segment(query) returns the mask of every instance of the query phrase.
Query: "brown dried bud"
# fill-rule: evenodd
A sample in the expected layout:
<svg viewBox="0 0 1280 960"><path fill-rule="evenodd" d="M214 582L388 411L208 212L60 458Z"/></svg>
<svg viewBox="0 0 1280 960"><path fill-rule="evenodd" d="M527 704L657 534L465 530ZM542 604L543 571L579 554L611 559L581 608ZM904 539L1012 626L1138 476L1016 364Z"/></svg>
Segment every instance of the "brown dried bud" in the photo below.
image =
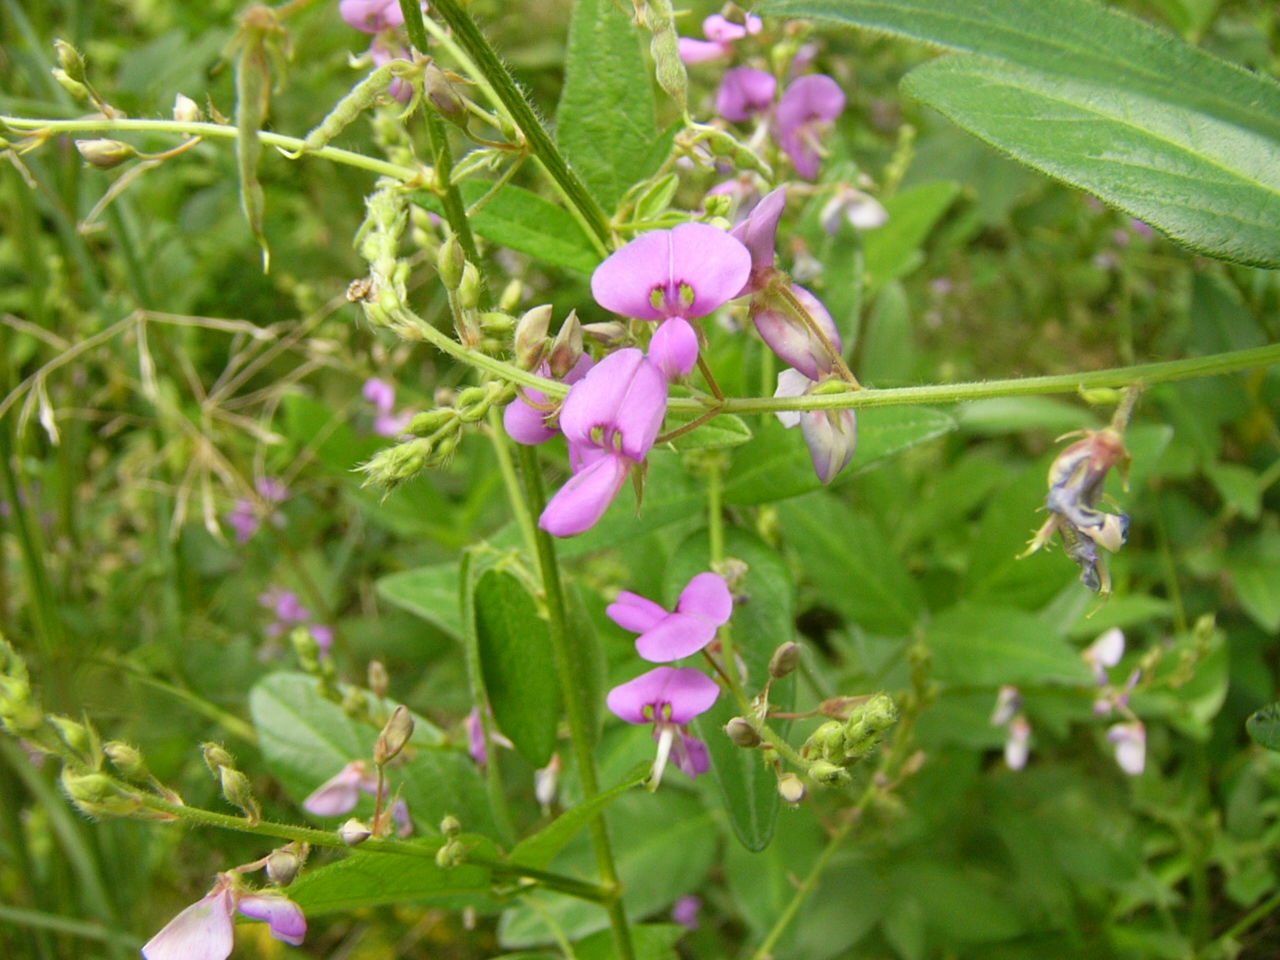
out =
<svg viewBox="0 0 1280 960"><path fill-rule="evenodd" d="M368 688L378 697L385 697L389 686L389 677L385 667L380 661L374 660L369 662L367 669Z"/></svg>

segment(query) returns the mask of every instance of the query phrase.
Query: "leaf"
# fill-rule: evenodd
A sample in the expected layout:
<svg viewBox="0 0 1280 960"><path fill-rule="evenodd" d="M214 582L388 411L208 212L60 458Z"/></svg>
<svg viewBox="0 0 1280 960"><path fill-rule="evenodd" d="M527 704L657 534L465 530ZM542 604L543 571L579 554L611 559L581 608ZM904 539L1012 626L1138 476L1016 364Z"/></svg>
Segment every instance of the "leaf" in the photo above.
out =
<svg viewBox="0 0 1280 960"><path fill-rule="evenodd" d="M903 190L888 198L884 205L890 217L885 225L862 234L862 240L869 291L874 293L887 283L909 273L920 262L920 248L934 225L952 204L959 193L959 184L951 181L935 181Z"/></svg>
<svg viewBox="0 0 1280 960"><path fill-rule="evenodd" d="M1280 224L1280 175L1273 161L1280 147L1280 85L1177 40L1129 16L1086 0L954 0L945 4L919 0L773 0L758 13L823 19L900 35L969 54L926 64L907 76L905 88L987 142L1050 175L1088 191L1155 226L1201 253L1260 266L1280 267L1274 236Z"/></svg>
<svg viewBox="0 0 1280 960"><path fill-rule="evenodd" d="M420 617L456 638L461 638L463 627L459 606L458 563L447 563L424 567L384 576L377 581L377 592L387 601Z"/></svg>
<svg viewBox="0 0 1280 960"><path fill-rule="evenodd" d="M649 174L648 152L655 135L655 103L650 75L638 33L624 7L613 0L576 0L570 25L563 87L557 114L557 140L564 153L604 208L612 211L626 190Z"/></svg>
<svg viewBox="0 0 1280 960"><path fill-rule="evenodd" d="M823 487L814 471L809 453L799 430L786 430L773 416L762 419L752 440L736 449L732 465L725 478L724 501L731 504L756 504L786 499ZM850 466L834 480L837 485L886 458L949 432L955 428L955 421L947 414L927 407L894 407L866 410L859 413L858 447Z"/></svg>
<svg viewBox="0 0 1280 960"><path fill-rule="evenodd" d="M1251 738L1262 747L1274 751L1280 751L1280 701L1262 708L1251 715L1246 722L1246 728Z"/></svg>
<svg viewBox="0 0 1280 960"><path fill-rule="evenodd" d="M561 703L553 650L547 623L539 616L537 605L519 580L509 572L493 569L483 572L475 586L473 598L480 665L494 719L499 729L511 740L517 751L537 769L547 765L554 750Z"/></svg>
<svg viewBox="0 0 1280 960"><path fill-rule="evenodd" d="M742 602L735 606L730 628L734 646L746 667L748 689L754 691L764 683L770 659L779 645L794 638L794 584L789 570L775 550L748 531L732 527L725 532L725 556L746 562L747 572L742 588ZM707 744L714 776L736 837L747 850L762 851L771 842L780 805L776 775L765 765L760 751L743 749L733 744L724 733L724 725L741 710L726 692L711 710L694 720L695 733ZM664 592L668 598L675 598L693 576L705 570L709 549L706 531L700 531L680 545L668 566ZM780 710L791 711L794 693L793 680L785 680L774 685L770 703ZM785 737L785 723L778 728Z"/></svg>
<svg viewBox="0 0 1280 960"><path fill-rule="evenodd" d="M543 263L567 268L585 274L591 273L602 258L578 222L564 209L519 186L507 183L470 216L469 220L475 232L495 243L526 254ZM467 180L458 187L468 207L494 187L489 181ZM443 214L443 204L434 194L420 193L414 196L415 202L438 214Z"/></svg>
<svg viewBox="0 0 1280 960"><path fill-rule="evenodd" d="M278 671L258 682L250 693L249 706L265 761L297 803L352 760L370 757L379 728L350 718L339 705L320 696L317 680L304 674ZM415 714L415 730L410 743L417 747L404 764L388 768L393 791L399 785L417 825L433 830L446 814L456 815L468 829L486 833L494 829L483 785L472 761L461 751L444 747L444 734L427 720ZM392 705L384 701L380 709L389 713ZM372 810L371 800L364 803Z"/></svg>
<svg viewBox="0 0 1280 960"><path fill-rule="evenodd" d="M751 440L752 432L743 419L731 414L723 414L669 442L676 451L733 447ZM669 415L665 424L665 430L670 431L691 422L696 418L694 414L674 413Z"/></svg>
<svg viewBox="0 0 1280 960"><path fill-rule="evenodd" d="M1088 684L1092 675L1077 650L1034 615L1018 609L985 603L981 605L965 602L940 614L927 626L926 641L933 656L933 676L941 683L954 686L998 686L1002 684L1042 685L1047 683Z"/></svg>
<svg viewBox="0 0 1280 960"><path fill-rule="evenodd" d="M289 887L288 894L310 916L389 904L426 903L458 909L470 906L491 912L499 907L491 894L492 876L488 867L465 863L450 869L440 869L431 855L423 857L355 852L343 859L305 873ZM471 834L463 834L459 839L473 851L495 859L498 853L491 840ZM420 843L424 850L432 853L443 844L442 838L429 838Z"/></svg>
<svg viewBox="0 0 1280 960"><path fill-rule="evenodd" d="M509 862L538 869L545 868L564 847L584 830L591 820L623 794L644 782L651 768L651 764L646 762L635 770L614 787L565 811L549 824L534 834L522 840L513 848L508 856Z"/></svg>
<svg viewBox="0 0 1280 960"><path fill-rule="evenodd" d="M872 518L851 508L830 493L817 492L805 497L782 502L778 508L788 542L799 554L823 598L848 619L871 632L897 635L909 632L924 611L924 602L918 587L891 546L888 536Z"/></svg>
<svg viewBox="0 0 1280 960"><path fill-rule="evenodd" d="M635 960L671 960L675 943L689 931L679 924L630 924L630 930ZM578 960L613 960L616 956L612 931L602 931L587 937L575 945L574 950Z"/></svg>

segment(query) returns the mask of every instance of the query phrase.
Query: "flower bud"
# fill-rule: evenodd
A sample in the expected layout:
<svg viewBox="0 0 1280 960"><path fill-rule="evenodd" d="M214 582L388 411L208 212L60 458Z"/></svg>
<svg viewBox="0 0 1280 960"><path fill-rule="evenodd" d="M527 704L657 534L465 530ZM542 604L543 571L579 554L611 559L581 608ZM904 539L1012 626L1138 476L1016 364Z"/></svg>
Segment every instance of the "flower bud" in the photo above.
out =
<svg viewBox="0 0 1280 960"><path fill-rule="evenodd" d="M86 85L70 77L63 68L54 68L50 71L56 81L69 95L78 100L88 100L92 98Z"/></svg>
<svg viewBox="0 0 1280 960"><path fill-rule="evenodd" d="M85 63L81 54L67 41L60 39L55 39L53 43L59 66L66 76L75 81L85 83Z"/></svg>
<svg viewBox="0 0 1280 960"><path fill-rule="evenodd" d="M409 740L414 730L414 721L407 707L399 704L392 713L376 741L374 751L374 762L380 767L400 753Z"/></svg>
<svg viewBox="0 0 1280 960"><path fill-rule="evenodd" d="M130 144L117 140L101 138L85 140L75 140L75 146L87 163L98 169L110 169L136 156L138 152Z"/></svg>
<svg viewBox="0 0 1280 960"><path fill-rule="evenodd" d="M473 310L479 308L483 287L483 281L477 267L469 262L465 262L463 267L460 281L457 290L459 303L464 309Z"/></svg>
<svg viewBox="0 0 1280 960"><path fill-rule="evenodd" d="M570 311L552 344L548 360L551 376L558 380L563 380L579 361L583 353L583 337L582 326L576 315L576 311Z"/></svg>
<svg viewBox="0 0 1280 960"><path fill-rule="evenodd" d="M204 760L211 773L217 776L221 767L235 767L235 759L222 745L212 742L206 742L201 745Z"/></svg>
<svg viewBox="0 0 1280 960"><path fill-rule="evenodd" d="M407 433L421 437L429 436L457 419L457 412L449 408L441 408L416 414L409 422L406 428Z"/></svg>
<svg viewBox="0 0 1280 960"><path fill-rule="evenodd" d="M810 765L809 774L816 782L828 786L840 785L850 781L850 776L844 768L834 763L824 760L817 760Z"/></svg>
<svg viewBox="0 0 1280 960"><path fill-rule="evenodd" d="M462 832L462 827L460 822L454 815L447 815L442 819L439 827L441 834L450 839L456 838Z"/></svg>
<svg viewBox="0 0 1280 960"><path fill-rule="evenodd" d="M306 844L301 844L303 851L301 856L295 848L295 844L290 844L284 847L276 849L268 856L265 868L266 875L270 881L278 886L287 886L292 883L302 868L305 858Z"/></svg>
<svg viewBox="0 0 1280 960"><path fill-rule="evenodd" d="M800 663L801 648L797 643L789 641L780 645L772 655L768 668L770 676L774 678L781 678L793 672Z"/></svg>
<svg viewBox="0 0 1280 960"><path fill-rule="evenodd" d="M347 847L355 847L367 840L372 834L370 828L358 818L353 817L344 822L338 829L339 838Z"/></svg>
<svg viewBox="0 0 1280 960"><path fill-rule="evenodd" d="M201 110L194 100L178 92L175 98L173 113L174 120L183 123L193 123L201 120Z"/></svg>
<svg viewBox="0 0 1280 960"><path fill-rule="evenodd" d="M727 194L709 194L704 197L703 207L709 217L728 217L733 205L733 198Z"/></svg>
<svg viewBox="0 0 1280 960"><path fill-rule="evenodd" d="M511 332L515 326L515 319L509 313L498 311L488 311L480 314L479 319L480 328L487 334L505 334Z"/></svg>
<svg viewBox="0 0 1280 960"><path fill-rule="evenodd" d="M424 84L427 98L442 116L454 121L466 119L467 111L466 102L451 82L446 72L439 69L434 63L428 62L424 69Z"/></svg>
<svg viewBox="0 0 1280 960"><path fill-rule="evenodd" d="M533 308L525 312L516 324L514 336L514 348L516 364L526 370L533 370L541 363L547 349L547 340L552 310L551 305L545 304Z"/></svg>
<svg viewBox="0 0 1280 960"><path fill-rule="evenodd" d="M141 807L140 797L122 791L116 782L108 775L97 772L87 772L71 764L65 764L60 776L61 784L68 797L81 811L90 816L131 816Z"/></svg>
<svg viewBox="0 0 1280 960"><path fill-rule="evenodd" d="M451 235L441 246L437 255L436 266L442 282L449 291L456 291L461 283L466 262L465 253L457 237Z"/></svg>
<svg viewBox="0 0 1280 960"><path fill-rule="evenodd" d="M724 727L725 733L735 745L745 748L753 748L759 746L761 739L753 725L743 717L733 717Z"/></svg>
<svg viewBox="0 0 1280 960"><path fill-rule="evenodd" d="M442 869L450 869L461 864L465 861L465 847L460 843L450 839L436 852L436 864Z"/></svg>
<svg viewBox="0 0 1280 960"><path fill-rule="evenodd" d="M802 779L794 773L785 773L778 780L778 791L783 800L793 805L798 804L804 800L807 793L807 789Z"/></svg>
<svg viewBox="0 0 1280 960"><path fill-rule="evenodd" d="M385 667L380 661L374 660L369 662L367 672L368 687L376 696L384 697L389 687L389 677Z"/></svg>
<svg viewBox="0 0 1280 960"><path fill-rule="evenodd" d="M228 802L242 810L250 823L258 823L261 819L261 811L253 794L251 784L244 773L230 766L219 767L221 785L223 796Z"/></svg>
<svg viewBox="0 0 1280 960"><path fill-rule="evenodd" d="M524 295L524 284L519 278L513 278L507 283L498 299L498 309L507 313L513 313L519 305Z"/></svg>
<svg viewBox="0 0 1280 960"><path fill-rule="evenodd" d="M627 340L628 334L626 325L619 321L609 321L586 324L582 326L583 333L597 342L610 349L621 345Z"/></svg>
<svg viewBox="0 0 1280 960"><path fill-rule="evenodd" d="M801 750L806 757L814 755L830 760L843 757L844 733L844 724L836 720L832 720L824 723L812 732Z"/></svg>
<svg viewBox="0 0 1280 960"><path fill-rule="evenodd" d="M132 780L146 780L149 776L149 772L140 752L134 747L121 741L109 741L103 745L103 751L116 769L126 778Z"/></svg>

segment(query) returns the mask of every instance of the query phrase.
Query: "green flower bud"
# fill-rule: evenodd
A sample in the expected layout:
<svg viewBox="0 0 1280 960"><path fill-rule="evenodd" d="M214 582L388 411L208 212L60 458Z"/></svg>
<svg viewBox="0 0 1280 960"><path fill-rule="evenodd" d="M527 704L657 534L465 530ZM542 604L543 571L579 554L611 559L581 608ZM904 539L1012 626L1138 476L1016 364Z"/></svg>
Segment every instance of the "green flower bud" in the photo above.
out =
<svg viewBox="0 0 1280 960"><path fill-rule="evenodd" d="M138 152L130 144L117 140L101 138L99 139L75 140L75 146L87 163L98 169L110 169L136 156Z"/></svg>
<svg viewBox="0 0 1280 960"><path fill-rule="evenodd" d="M211 773L218 777L220 768L227 767L235 768L235 759L222 745L212 742L206 742L201 745L204 760Z"/></svg>
<svg viewBox="0 0 1280 960"><path fill-rule="evenodd" d="M491 334L505 334L513 330L516 322L514 317L507 313L496 311L490 311L479 314L479 325L484 332Z"/></svg>
<svg viewBox="0 0 1280 960"><path fill-rule="evenodd" d="M498 309L506 313L513 313L519 305L524 295L524 284L519 278L513 278L505 286L498 300Z"/></svg>
<svg viewBox="0 0 1280 960"><path fill-rule="evenodd" d="M275 850L268 856L265 868L266 875L270 881L278 886L287 886L292 883L302 868L305 858L305 851L301 856L295 848L295 843ZM302 844L302 850L306 850L308 845Z"/></svg>
<svg viewBox="0 0 1280 960"><path fill-rule="evenodd" d="M61 715L50 715L47 720L54 726L63 742L69 747L90 762L96 761L93 735L86 725Z"/></svg>
<svg viewBox="0 0 1280 960"><path fill-rule="evenodd" d="M442 820L440 824L440 832L446 837L451 839L455 838L461 833L462 829L460 821L453 815L446 815Z"/></svg>
<svg viewBox="0 0 1280 960"><path fill-rule="evenodd" d="M492 395L487 387L471 387L460 392L457 401L457 415L459 420L464 423L474 423L484 418L492 402Z"/></svg>
<svg viewBox="0 0 1280 960"><path fill-rule="evenodd" d="M466 310L474 310L479 307L483 291L483 281L477 266L467 261L463 267L460 281L457 290L459 304Z"/></svg>
<svg viewBox="0 0 1280 960"><path fill-rule="evenodd" d="M149 772L140 752L134 747L121 741L109 741L103 745L103 751L114 767L126 778L132 780L145 780L149 778Z"/></svg>
<svg viewBox="0 0 1280 960"><path fill-rule="evenodd" d="M449 408L441 408L436 410L426 411L415 415L410 421L406 429L408 433L421 437L430 436L457 419L457 412Z"/></svg>
<svg viewBox="0 0 1280 960"><path fill-rule="evenodd" d="M178 92L175 98L173 113L174 120L183 123L193 123L201 120L201 110L194 100Z"/></svg>
<svg viewBox="0 0 1280 960"><path fill-rule="evenodd" d="M437 255L436 266L442 282L449 291L456 291L461 283L466 262L465 253L461 244L455 236L450 236L441 246Z"/></svg>
<svg viewBox="0 0 1280 960"><path fill-rule="evenodd" d="M724 727L725 733L735 745L745 748L753 748L759 746L761 739L753 725L743 717L733 717Z"/></svg>
<svg viewBox="0 0 1280 960"><path fill-rule="evenodd" d="M51 72L57 82L69 95L78 100L91 100L91 95L87 86L69 76L63 68L53 68Z"/></svg>
<svg viewBox="0 0 1280 960"><path fill-rule="evenodd" d="M453 840L448 840L437 852L435 860L440 869L450 869L459 865L465 861L465 846Z"/></svg>
<svg viewBox="0 0 1280 960"><path fill-rule="evenodd" d="M841 758L843 754L845 731L844 724L838 721L833 720L825 722L816 729L809 737L802 748L803 756L816 756L829 760L835 760Z"/></svg>
<svg viewBox="0 0 1280 960"><path fill-rule="evenodd" d="M409 740L414 730L414 721L407 707L398 704L382 730L375 744L374 755L375 764L381 766L400 753Z"/></svg>
<svg viewBox="0 0 1280 960"><path fill-rule="evenodd" d="M116 781L106 774L95 772L87 772L73 764L65 764L60 776L61 784L68 797L76 807L89 816L131 816L138 812L141 806L141 798L137 795L122 791Z"/></svg>
<svg viewBox="0 0 1280 960"><path fill-rule="evenodd" d="M233 767L222 766L219 768L222 792L224 797L228 802L242 810L250 823L257 824L261 819L261 811L253 794L251 785L246 775Z"/></svg>
<svg viewBox="0 0 1280 960"><path fill-rule="evenodd" d="M65 75L71 79L81 83L85 82L85 63L81 54L67 41L60 39L55 39L53 44L59 65Z"/></svg>
<svg viewBox="0 0 1280 960"><path fill-rule="evenodd" d="M849 783L851 778L847 771L842 767L834 763L824 760L818 760L811 764L808 772L815 781L826 786L834 786Z"/></svg>

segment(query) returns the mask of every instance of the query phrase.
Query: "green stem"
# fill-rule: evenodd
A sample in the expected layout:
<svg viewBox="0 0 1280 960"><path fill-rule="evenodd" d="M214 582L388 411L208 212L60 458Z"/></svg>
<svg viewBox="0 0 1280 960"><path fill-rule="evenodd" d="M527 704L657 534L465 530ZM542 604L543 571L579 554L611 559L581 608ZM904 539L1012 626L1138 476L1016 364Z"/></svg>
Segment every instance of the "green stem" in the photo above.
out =
<svg viewBox="0 0 1280 960"><path fill-rule="evenodd" d="M451 28L458 43L476 64L522 133L531 151L582 217L595 239L607 250L612 236L607 215L583 183L567 164L509 72L458 0L437 0L431 7Z"/></svg>
<svg viewBox="0 0 1280 960"><path fill-rule="evenodd" d="M532 514L520 488L520 481L511 456L510 446L501 415L495 408L491 408L488 415L490 436L509 501L518 526L530 555L537 556L537 535Z"/></svg>
<svg viewBox="0 0 1280 960"><path fill-rule="evenodd" d="M1240 935L1265 918L1280 907L1280 892L1278 892L1251 910L1216 939L1214 944L1226 946L1239 939Z"/></svg>
<svg viewBox="0 0 1280 960"><path fill-rule="evenodd" d="M565 602L553 540L546 531L536 527L535 537L539 565L548 612L549 627L570 735L585 800L589 801L600 793L592 746L593 737L586 705L575 693L578 688L569 641ZM602 884L607 890L620 890L619 880L606 824L598 814L590 823L590 831ZM546 503L541 474L534 447L520 446L521 468L530 513L541 513ZM607 905L618 960L633 960L634 956L627 919L621 902L618 898Z"/></svg>

